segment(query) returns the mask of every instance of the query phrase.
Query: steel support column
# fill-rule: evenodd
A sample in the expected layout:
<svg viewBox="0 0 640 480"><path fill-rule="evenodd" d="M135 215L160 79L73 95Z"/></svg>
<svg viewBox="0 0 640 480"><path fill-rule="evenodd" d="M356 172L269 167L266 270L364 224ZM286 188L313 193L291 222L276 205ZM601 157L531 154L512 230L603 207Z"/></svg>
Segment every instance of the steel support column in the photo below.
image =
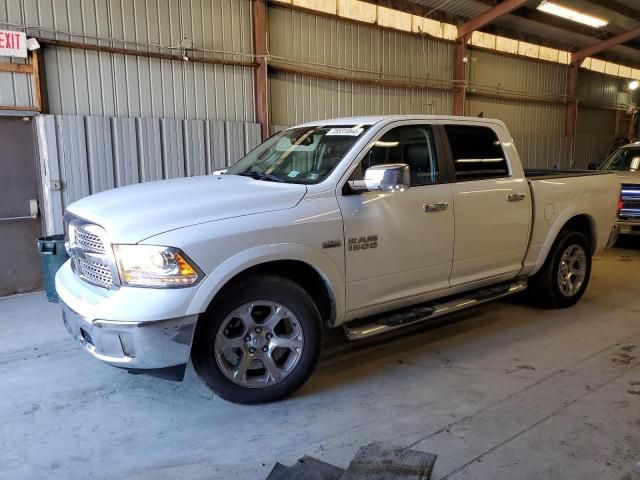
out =
<svg viewBox="0 0 640 480"><path fill-rule="evenodd" d="M253 0L253 13L252 17L253 31L253 49L255 57L255 62L259 65L255 70L254 77L256 120L261 126L262 140L266 140L269 136L268 84L267 47L268 24L267 19L268 10L266 0Z"/></svg>
<svg viewBox="0 0 640 480"><path fill-rule="evenodd" d="M579 66L576 62L569 65L568 74L567 101L565 115L565 136L571 137L575 137L578 109L577 90L578 84Z"/></svg>
<svg viewBox="0 0 640 480"><path fill-rule="evenodd" d="M466 91L466 79L467 81L466 70L467 63L465 60L468 51L467 46L468 37L465 37L457 39L455 47L454 77L453 98L453 115L464 115L465 111Z"/></svg>

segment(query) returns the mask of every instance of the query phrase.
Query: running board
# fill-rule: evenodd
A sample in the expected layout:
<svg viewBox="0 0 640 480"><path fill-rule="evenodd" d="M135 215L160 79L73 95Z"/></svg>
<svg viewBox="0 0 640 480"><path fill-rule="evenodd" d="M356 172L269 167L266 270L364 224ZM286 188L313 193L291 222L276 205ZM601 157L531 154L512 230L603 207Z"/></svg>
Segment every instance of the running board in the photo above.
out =
<svg viewBox="0 0 640 480"><path fill-rule="evenodd" d="M527 288L527 279L520 279L511 283L501 284L476 290L456 297L447 301L437 301L419 305L411 308L372 317L368 323L362 323L365 319L356 322L360 325L343 325L348 340L358 340L381 334L448 314L463 310L523 291Z"/></svg>

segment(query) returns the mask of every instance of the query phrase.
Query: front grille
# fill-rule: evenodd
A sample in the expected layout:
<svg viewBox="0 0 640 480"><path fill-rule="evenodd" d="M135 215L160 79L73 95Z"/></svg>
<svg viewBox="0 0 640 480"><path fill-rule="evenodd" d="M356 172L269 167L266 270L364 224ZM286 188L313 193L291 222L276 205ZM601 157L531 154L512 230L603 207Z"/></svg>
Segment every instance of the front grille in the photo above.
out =
<svg viewBox="0 0 640 480"><path fill-rule="evenodd" d="M118 278L109 242L106 233L102 227L68 215L65 222L67 229L67 249L71 258L73 271L84 281L103 288L110 289L115 287Z"/></svg>
<svg viewBox="0 0 640 480"><path fill-rule="evenodd" d="M111 270L109 266L93 262L78 258L77 260L79 268L80 277L91 283L109 289L113 287L113 278Z"/></svg>
<svg viewBox="0 0 640 480"><path fill-rule="evenodd" d="M81 228L77 228L75 235L75 243L81 248L87 251L97 253L104 254L106 249L102 240L98 235L87 232L84 228L80 227Z"/></svg>
<svg viewBox="0 0 640 480"><path fill-rule="evenodd" d="M623 220L640 220L640 185L627 184L623 184L622 189L622 208L620 212L620 218Z"/></svg>

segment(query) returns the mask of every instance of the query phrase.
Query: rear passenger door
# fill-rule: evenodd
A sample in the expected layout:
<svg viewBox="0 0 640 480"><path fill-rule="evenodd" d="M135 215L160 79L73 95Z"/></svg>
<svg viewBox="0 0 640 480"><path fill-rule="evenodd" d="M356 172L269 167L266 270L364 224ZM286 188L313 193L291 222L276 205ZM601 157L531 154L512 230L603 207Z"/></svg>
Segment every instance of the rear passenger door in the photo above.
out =
<svg viewBox="0 0 640 480"><path fill-rule="evenodd" d="M455 225L454 257L450 282L452 287L487 280L496 281L514 277L520 270L528 242L531 219L531 206L530 191L521 166L517 160L511 163L504 150L515 153L511 138L507 138L506 130L497 125L494 129L487 124L468 123L444 126L448 145L448 156L455 172L455 181L452 185Z"/></svg>

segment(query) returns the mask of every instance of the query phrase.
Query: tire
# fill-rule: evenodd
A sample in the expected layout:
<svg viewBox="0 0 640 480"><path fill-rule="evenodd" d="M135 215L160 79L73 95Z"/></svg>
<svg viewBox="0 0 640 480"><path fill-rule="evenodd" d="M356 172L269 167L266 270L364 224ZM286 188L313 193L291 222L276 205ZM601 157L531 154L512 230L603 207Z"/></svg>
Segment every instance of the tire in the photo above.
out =
<svg viewBox="0 0 640 480"><path fill-rule="evenodd" d="M561 231L553 245L541 270L529 280L529 296L534 305L545 308L567 308L576 304L583 296L589 283L592 263L591 245L585 234L575 231L566 230ZM560 277L565 277L563 282Z"/></svg>
<svg viewBox="0 0 640 480"><path fill-rule="evenodd" d="M192 351L192 361L196 371L209 388L221 397L233 403L246 404L267 403L283 399L301 387L314 371L321 353L323 338L323 327L318 309L307 293L297 284L285 278L267 275L250 277L225 289L199 323L195 336Z"/></svg>

